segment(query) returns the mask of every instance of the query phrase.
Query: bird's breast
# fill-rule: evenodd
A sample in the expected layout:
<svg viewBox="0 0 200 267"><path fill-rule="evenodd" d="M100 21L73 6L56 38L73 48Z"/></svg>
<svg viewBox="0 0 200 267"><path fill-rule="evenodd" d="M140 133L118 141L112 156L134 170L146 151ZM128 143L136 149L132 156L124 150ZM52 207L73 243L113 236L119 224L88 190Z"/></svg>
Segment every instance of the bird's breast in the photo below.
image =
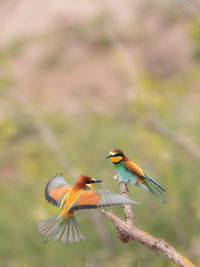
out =
<svg viewBox="0 0 200 267"><path fill-rule="evenodd" d="M129 182L135 184L137 181L137 175L133 173L128 169L122 165L120 164L114 164L114 166L119 177L119 179L118 177L119 182Z"/></svg>

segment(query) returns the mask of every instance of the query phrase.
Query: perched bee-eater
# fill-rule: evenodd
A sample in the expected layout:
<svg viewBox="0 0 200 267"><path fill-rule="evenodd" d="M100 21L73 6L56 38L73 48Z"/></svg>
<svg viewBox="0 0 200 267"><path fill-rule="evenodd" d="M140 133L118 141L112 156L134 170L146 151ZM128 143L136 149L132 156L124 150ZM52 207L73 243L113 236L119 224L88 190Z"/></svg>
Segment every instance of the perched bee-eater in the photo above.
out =
<svg viewBox="0 0 200 267"><path fill-rule="evenodd" d="M82 175L78 177L77 181L73 187L67 183L61 175L57 175L50 179L45 188L45 196L48 202L51 203L61 209L60 214L49 218L38 223L39 230L39 234L45 237L45 243L49 241L54 238L57 240L62 239L63 242L69 241L70 243L75 242L80 242L81 239L87 239L82 233L78 225L74 216L75 211L83 209L94 209L102 207L114 205L129 204L139 204L139 203L117 194L108 191L102 190L93 191L91 188L95 183L102 182L101 180L95 180L90 177Z"/></svg>
<svg viewBox="0 0 200 267"><path fill-rule="evenodd" d="M119 182L129 182L133 184L150 192L161 199L164 202L166 202L165 197L164 199L163 192L166 192L165 191L154 179L149 176L137 165L128 159L122 151L118 149L113 149L106 158L110 158L115 168L118 175L118 178Z"/></svg>

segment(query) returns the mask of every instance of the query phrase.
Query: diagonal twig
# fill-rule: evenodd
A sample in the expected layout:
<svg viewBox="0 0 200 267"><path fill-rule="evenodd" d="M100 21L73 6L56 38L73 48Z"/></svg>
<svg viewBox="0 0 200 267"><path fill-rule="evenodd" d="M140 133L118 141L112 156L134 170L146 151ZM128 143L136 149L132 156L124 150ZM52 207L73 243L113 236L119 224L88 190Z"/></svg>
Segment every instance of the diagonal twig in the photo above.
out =
<svg viewBox="0 0 200 267"><path fill-rule="evenodd" d="M141 244L145 247L151 249L159 257L158 250L164 254L173 262L180 267L198 267L191 262L181 254L178 252L170 245L162 239L157 238L139 229L133 225L133 220L134 216L133 215L132 208L127 205L124 205L124 211L125 217L127 221L125 222L116 216L110 211L102 210L103 215L107 217L113 224L117 233L118 238L123 242L126 243L130 241L135 241ZM128 198L128 190L125 182L119 183L121 193ZM114 179L118 179L115 176Z"/></svg>

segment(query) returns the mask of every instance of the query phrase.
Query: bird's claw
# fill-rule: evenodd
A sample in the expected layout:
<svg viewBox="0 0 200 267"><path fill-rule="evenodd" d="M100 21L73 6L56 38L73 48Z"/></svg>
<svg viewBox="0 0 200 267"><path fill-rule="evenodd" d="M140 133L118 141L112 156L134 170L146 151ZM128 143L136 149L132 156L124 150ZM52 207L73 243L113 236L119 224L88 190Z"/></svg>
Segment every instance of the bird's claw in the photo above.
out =
<svg viewBox="0 0 200 267"><path fill-rule="evenodd" d="M119 176L117 175L116 174L113 178L114 180L118 180Z"/></svg>

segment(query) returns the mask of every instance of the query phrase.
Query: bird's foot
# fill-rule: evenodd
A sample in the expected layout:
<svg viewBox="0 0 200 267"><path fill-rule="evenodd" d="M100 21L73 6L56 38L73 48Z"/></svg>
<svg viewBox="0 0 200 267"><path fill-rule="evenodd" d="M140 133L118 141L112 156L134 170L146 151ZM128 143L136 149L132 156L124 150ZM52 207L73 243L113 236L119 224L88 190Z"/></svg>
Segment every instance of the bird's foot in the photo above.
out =
<svg viewBox="0 0 200 267"><path fill-rule="evenodd" d="M116 174L113 178L114 180L118 180L119 178L118 174L117 176Z"/></svg>

